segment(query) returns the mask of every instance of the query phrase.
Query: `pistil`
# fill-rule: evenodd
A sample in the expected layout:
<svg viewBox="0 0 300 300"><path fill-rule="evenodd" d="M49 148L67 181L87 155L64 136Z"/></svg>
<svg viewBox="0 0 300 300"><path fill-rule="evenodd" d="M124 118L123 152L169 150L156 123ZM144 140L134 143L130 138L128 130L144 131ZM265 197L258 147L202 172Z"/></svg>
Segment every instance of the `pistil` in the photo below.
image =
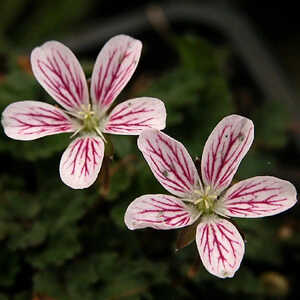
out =
<svg viewBox="0 0 300 300"><path fill-rule="evenodd" d="M80 121L81 125L79 129L77 130L75 134L79 133L80 131L91 132L95 132L102 138L105 143L107 141L106 140L104 136L99 127L101 121L98 116L92 108L91 104L88 104L88 106L82 106L82 111L78 112L77 117Z"/></svg>
<svg viewBox="0 0 300 300"><path fill-rule="evenodd" d="M212 214L214 210L215 202L216 198L217 200L217 195L214 194L211 189L210 186L206 186L204 190L205 191L197 190L194 193L196 197L195 198L192 203L202 214Z"/></svg>

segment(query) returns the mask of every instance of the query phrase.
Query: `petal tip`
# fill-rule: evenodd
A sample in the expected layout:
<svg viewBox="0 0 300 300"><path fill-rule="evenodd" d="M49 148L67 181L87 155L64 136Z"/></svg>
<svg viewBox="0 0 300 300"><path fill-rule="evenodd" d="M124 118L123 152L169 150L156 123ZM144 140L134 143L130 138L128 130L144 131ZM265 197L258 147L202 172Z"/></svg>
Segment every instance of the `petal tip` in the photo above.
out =
<svg viewBox="0 0 300 300"><path fill-rule="evenodd" d="M129 36L121 34L122 35L117 35L108 40L99 53L96 60L92 74L90 88L92 101L94 105L103 111L106 111L112 104L121 91L125 86L132 76L136 68L140 58L142 46L141 42Z"/></svg>
<svg viewBox="0 0 300 300"><path fill-rule="evenodd" d="M140 40L133 37L129 35L125 34L120 34L118 35L117 35L111 38L111 40L120 39L124 39L125 41L125 39L133 42L137 45L135 46L142 47L142 42Z"/></svg>
<svg viewBox="0 0 300 300"><path fill-rule="evenodd" d="M60 170L60 177L63 183L69 187L73 189L74 189L78 190L87 188L91 186L95 181L88 183L79 183L75 181L69 179L64 176Z"/></svg>
<svg viewBox="0 0 300 300"><path fill-rule="evenodd" d="M239 182L230 187L226 192L216 207L216 211L225 215L233 217L239 217L252 218L272 216L283 212L294 206L297 202L297 192L295 186L288 181L271 176L256 176Z"/></svg>
<svg viewBox="0 0 300 300"><path fill-rule="evenodd" d="M250 148L254 138L254 126L252 121L245 117L238 115L229 115L221 120L212 131L205 144L202 156L201 165L201 170L204 183L211 186L216 191L220 193L229 186L235 174L240 163Z"/></svg>
<svg viewBox="0 0 300 300"><path fill-rule="evenodd" d="M155 98L145 97L139 97L141 98L130 99L119 104L113 109L109 115L107 120L104 126L104 132L113 134L130 135L140 135L144 130L155 129L159 130L165 128L166 122L166 110L164 104L161 100Z"/></svg>
<svg viewBox="0 0 300 300"><path fill-rule="evenodd" d="M88 187L92 185L96 180L100 171L104 154L104 143L100 137L92 137L87 136L83 137L80 137L74 140L68 147L63 154L61 158L59 169L61 178L64 183L70 187L74 189L83 189Z"/></svg>
<svg viewBox="0 0 300 300"><path fill-rule="evenodd" d="M245 250L245 245L243 239L234 225L225 219L223 219L216 217L211 217L202 220L197 227L196 240L197 247L202 261L208 272L220 278L232 278L237 270L239 269Z"/></svg>
<svg viewBox="0 0 300 300"><path fill-rule="evenodd" d="M20 101L9 104L5 109L2 114L1 122L4 129L5 134L12 139L25 141L38 139L38 138L59 133L70 132L74 131L74 128L70 118L61 110L49 104L37 101L27 100L23 101Z"/></svg>
<svg viewBox="0 0 300 300"><path fill-rule="evenodd" d="M48 41L43 44L33 49L30 56L31 65L32 71L35 77L40 84L51 97L67 110L72 111L76 111L80 109L81 105L87 105L89 97L88 94L88 89L85 75L79 62L73 52L65 45L57 41Z"/></svg>
<svg viewBox="0 0 300 300"><path fill-rule="evenodd" d="M146 227L162 230L181 228L190 225L198 218L198 215L183 203L180 199L170 195L158 194L148 194L136 198L128 207L125 214L124 219L126 226L131 230L146 228Z"/></svg>
<svg viewBox="0 0 300 300"><path fill-rule="evenodd" d="M127 210L124 217L124 222L125 224L129 230L133 230L137 229L136 222L134 222L132 216L131 217L130 212L127 211L129 210Z"/></svg>

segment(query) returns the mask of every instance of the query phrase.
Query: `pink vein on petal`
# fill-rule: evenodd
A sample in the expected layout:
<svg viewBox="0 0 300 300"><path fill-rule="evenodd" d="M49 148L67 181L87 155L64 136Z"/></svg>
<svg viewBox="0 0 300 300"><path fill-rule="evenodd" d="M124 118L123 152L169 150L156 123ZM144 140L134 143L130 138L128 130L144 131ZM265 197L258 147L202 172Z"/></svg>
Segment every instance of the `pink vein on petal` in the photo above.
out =
<svg viewBox="0 0 300 300"><path fill-rule="evenodd" d="M48 134L53 133L66 132L72 130L72 125L69 120L62 114L57 111L47 109L43 108L39 108L40 112L22 113L17 113L9 118L13 120L19 125L14 126L19 128L18 134L24 134L24 135L48 133ZM24 121L24 117L31 118L29 119L35 122ZM35 108L32 109L34 112Z"/></svg>
<svg viewBox="0 0 300 300"><path fill-rule="evenodd" d="M240 117L240 123L241 127L238 128L239 124L224 124L224 125L219 132L213 132L209 138L204 150L202 161L202 173L207 184L211 185L218 190L222 190L229 185L236 171L239 164L251 145L253 138L253 127L249 121L245 118Z"/></svg>
<svg viewBox="0 0 300 300"><path fill-rule="evenodd" d="M107 119L106 123L104 127L104 132L115 134L122 134L139 135L143 131L147 129L156 129L160 130L165 128L166 118L166 112L164 104L161 100L153 98L147 97L140 97L142 98L137 98L126 101L116 106L109 115Z"/></svg>
<svg viewBox="0 0 300 300"><path fill-rule="evenodd" d="M78 159L83 160L84 162L82 166L80 171L80 175L85 175L83 176L89 175L90 171L89 170L88 164L91 163L91 168L94 170L97 164L97 156L99 159L99 153L95 151L95 147L94 144L100 145L99 144L99 142L90 138L84 138L86 139L81 139L77 140L71 148L68 159L69 159L72 166L72 170L71 174L73 175L75 172L77 164ZM90 152L90 147L92 148L91 153ZM69 162L67 160L65 163ZM90 156L91 154L92 158Z"/></svg>
<svg viewBox="0 0 300 300"><path fill-rule="evenodd" d="M145 195L138 198L133 201L128 208L125 215L125 222L127 226L131 229L150 227L158 229L166 229L177 228L189 225L198 217L196 215L192 214L192 210L183 204L181 200L172 196L164 195L158 195Z"/></svg>
<svg viewBox="0 0 300 300"><path fill-rule="evenodd" d="M108 118L107 122L105 126L104 132L118 134L140 134L143 130L155 128L156 129L163 129L165 126L166 113L165 108L163 102L159 100L154 98L143 97L139 98L128 100L118 105L113 109Z"/></svg>
<svg viewBox="0 0 300 300"><path fill-rule="evenodd" d="M117 52L116 48L110 56L105 70L105 73L102 77L102 65L99 71L97 84L94 86L95 92L96 97L101 104L101 106L107 106L114 100L118 93L121 86L125 83L128 76L131 72L135 66L137 62L133 61L123 70L121 70L122 63L124 62L127 57L131 55L131 52L126 52L123 57L119 59L119 62L114 70L112 64L113 59ZM111 72L109 81L107 83L106 81L108 77L109 72ZM108 84L105 86L104 84Z"/></svg>
<svg viewBox="0 0 300 300"><path fill-rule="evenodd" d="M121 35L113 38L109 41L107 43L100 52L96 62L92 76L91 88L93 101L104 111L108 108L118 95L131 77L137 65L139 59L141 47L140 42L127 36Z"/></svg>
<svg viewBox="0 0 300 300"><path fill-rule="evenodd" d="M61 110L49 104L36 101L20 101L9 105L4 111L2 115L2 121L6 134L12 138L23 140L33 140L45 136L65 132L71 132L75 130L75 128L70 118Z"/></svg>
<svg viewBox="0 0 300 300"><path fill-rule="evenodd" d="M244 180L232 186L219 201L215 211L219 210L227 215L241 217L252 217L269 216L283 211L294 205L297 201L295 188L289 182L270 176L258 176Z"/></svg>
<svg viewBox="0 0 300 300"><path fill-rule="evenodd" d="M211 273L220 277L232 277L234 273L238 268L240 264L244 251L244 244L242 239L238 232L229 221L222 219L216 219L216 222L200 223L198 226L196 239L199 252L205 266Z"/></svg>
<svg viewBox="0 0 300 300"><path fill-rule="evenodd" d="M76 58L70 50L59 42L48 42L41 47L34 50L32 54L32 64L34 73L36 77L51 96L65 108L71 110L76 110L83 104L87 104L88 99L87 88L85 77L80 65Z"/></svg>
<svg viewBox="0 0 300 300"><path fill-rule="evenodd" d="M79 188L86 187L93 183L97 176L102 164L104 149L103 141L98 137L82 137L78 138L72 142L64 153L61 161L60 170L63 181L70 186L75 188Z"/></svg>
<svg viewBox="0 0 300 300"><path fill-rule="evenodd" d="M198 175L193 162L185 149L181 144L160 132L155 134L152 138L147 138L147 133L141 136L139 143L143 145L141 149L155 176L165 188L176 195L182 196L193 192L193 191L200 182Z"/></svg>

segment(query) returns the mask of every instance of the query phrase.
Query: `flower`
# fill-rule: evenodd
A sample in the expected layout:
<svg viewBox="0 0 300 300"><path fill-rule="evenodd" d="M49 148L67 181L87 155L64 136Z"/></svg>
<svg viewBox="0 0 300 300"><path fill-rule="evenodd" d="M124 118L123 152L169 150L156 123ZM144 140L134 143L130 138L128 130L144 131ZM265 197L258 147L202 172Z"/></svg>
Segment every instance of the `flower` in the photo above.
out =
<svg viewBox="0 0 300 300"><path fill-rule="evenodd" d="M249 149L254 137L254 126L251 120L238 115L230 115L221 120L209 137L205 145L201 162L202 181L200 179L197 170L190 156L185 148L180 142L157 130L145 130L138 139L138 146L157 180L174 196L161 194L144 195L135 199L128 207L125 216L125 223L130 230L148 227L158 229L171 229L184 227L197 222L196 235L196 242L200 256L205 267L210 273L221 278L232 277L239 267L244 253L244 241L236 227L226 218L235 217L244 217L249 218L269 216L285 211L294 205L297 201L295 188L290 182L269 176L257 176L239 182L229 187L241 161Z"/></svg>
<svg viewBox="0 0 300 300"><path fill-rule="evenodd" d="M50 41L34 49L31 54L31 63L34 76L46 91L60 104L62 108L36 101L23 101L10 104L4 111L2 117L2 123L6 134L11 138L19 140L33 140L45 136L65 132L72 132L79 135L68 147L63 154L60 163L60 175L63 182L69 186L76 189L89 187L96 179L100 170L104 154L105 133L126 135L138 135L145 129L153 128L158 129L165 129L166 112L163 102L155 98L144 97L128 100L116 106L111 112L107 113L113 102L133 75L140 57L142 45L140 41L125 35L118 35L108 41L98 55L91 78L90 91L91 101L89 98L88 85L83 71L77 59L68 47L56 41Z"/></svg>

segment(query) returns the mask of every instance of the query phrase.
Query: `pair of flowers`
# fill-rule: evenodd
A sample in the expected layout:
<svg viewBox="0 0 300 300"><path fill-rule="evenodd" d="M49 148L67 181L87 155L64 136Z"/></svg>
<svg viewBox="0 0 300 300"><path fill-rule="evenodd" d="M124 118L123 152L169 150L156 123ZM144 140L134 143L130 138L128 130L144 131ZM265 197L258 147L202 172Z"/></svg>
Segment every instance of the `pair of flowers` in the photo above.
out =
<svg viewBox="0 0 300 300"><path fill-rule="evenodd" d="M244 241L236 228L227 218L232 217L261 217L277 214L293 206L297 202L295 186L288 182L271 176L259 176L244 180L229 187L240 163L252 144L254 133L254 127L251 120L237 115L232 115L225 118L218 124L209 137L204 148L201 164L201 179L191 157L183 145L167 135L159 131L165 128L166 113L164 105L160 100L146 97L128 100L118 105L107 113L113 102L131 77L138 63L142 47L141 42L125 35L119 35L109 40L98 55L92 75L90 89L90 103L87 82L79 63L71 51L61 43L52 41L34 49L31 55L32 70L38 81L51 96L61 105L63 109L44 103L35 101L24 101L11 104L4 110L2 122L5 132L11 138L22 140L31 140L48 135L65 132L73 132L79 135L68 147L63 154L60 163L60 175L63 182L73 188L86 188L95 181L99 173L104 155L105 133L139 135L138 145L157 180L174 196L161 194L145 195L134 200L129 206L125 215L125 223L129 229L151 227L157 229L172 229L197 224L196 241L199 253L204 265L209 272L221 278L232 277L240 265L244 252Z"/></svg>

